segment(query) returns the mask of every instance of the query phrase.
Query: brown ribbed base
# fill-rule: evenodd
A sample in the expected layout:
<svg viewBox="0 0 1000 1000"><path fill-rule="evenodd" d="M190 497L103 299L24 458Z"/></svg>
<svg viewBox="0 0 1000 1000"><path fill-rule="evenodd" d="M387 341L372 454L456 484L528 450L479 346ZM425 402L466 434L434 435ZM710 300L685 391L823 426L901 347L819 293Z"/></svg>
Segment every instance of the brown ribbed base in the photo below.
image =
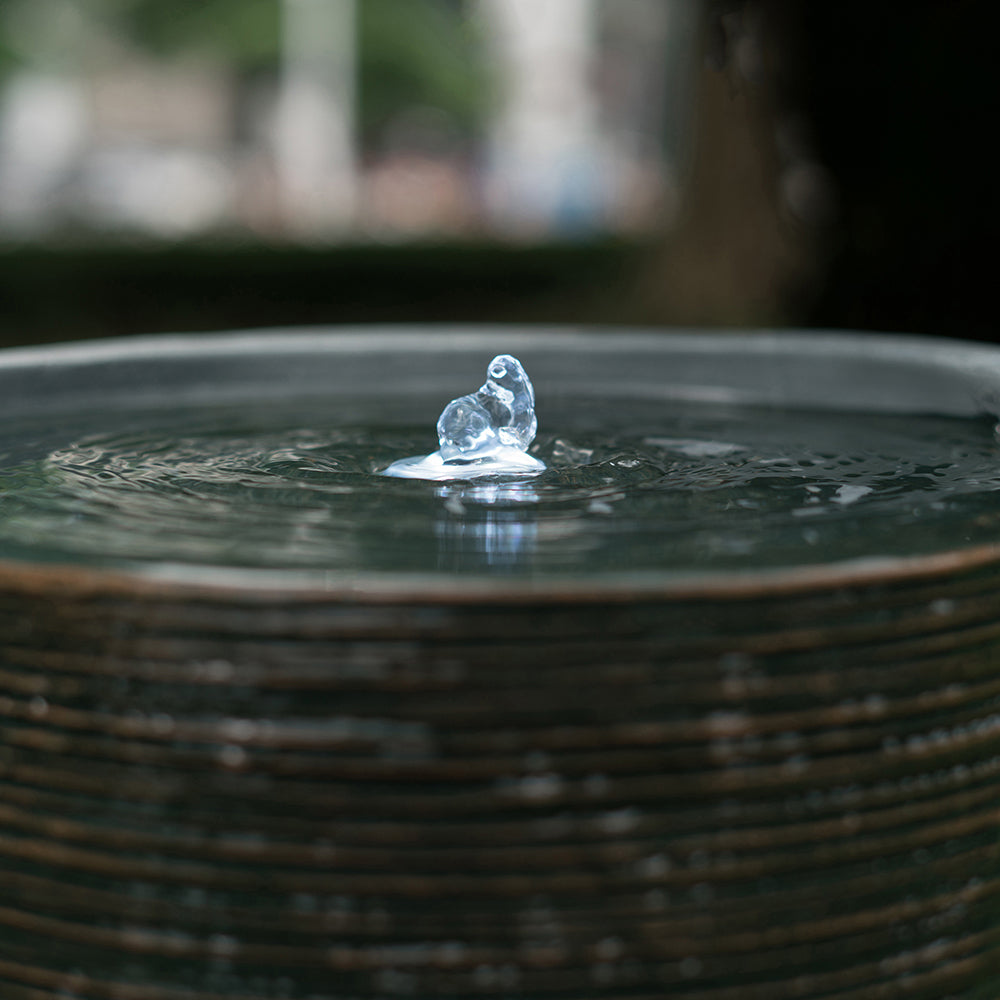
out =
<svg viewBox="0 0 1000 1000"><path fill-rule="evenodd" d="M1000 989L1000 558L979 552L923 561L907 571L778 580L624 593L283 593L151 584L101 573L0 567L0 997L16 1000L202 1000L206 998L618 998L698 1000L995 1000Z"/></svg>

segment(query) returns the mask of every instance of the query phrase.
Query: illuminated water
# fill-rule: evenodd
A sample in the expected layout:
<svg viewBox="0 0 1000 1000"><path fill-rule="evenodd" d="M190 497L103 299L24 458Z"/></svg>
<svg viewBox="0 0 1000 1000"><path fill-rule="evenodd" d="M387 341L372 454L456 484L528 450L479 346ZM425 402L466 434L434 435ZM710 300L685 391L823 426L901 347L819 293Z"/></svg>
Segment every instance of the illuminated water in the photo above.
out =
<svg viewBox="0 0 1000 1000"><path fill-rule="evenodd" d="M488 364L486 382L478 391L450 400L437 421L439 448L432 454L399 459L383 471L386 476L444 481L508 474L535 475L545 470L545 462L527 453L537 431L533 386L521 363L511 355L498 355Z"/></svg>
<svg viewBox="0 0 1000 1000"><path fill-rule="evenodd" d="M576 399L544 399L532 453L549 467L539 475L446 483L393 479L377 474L398 457L432 450L439 397L397 409L382 399L362 409L328 400L195 410L88 413L75 420L23 420L0 436L0 557L134 566L148 563L366 573L480 573L570 577L638 571L697 572L822 563L863 557L920 554L1000 539L1000 455L989 420L851 415L610 399L581 406Z"/></svg>

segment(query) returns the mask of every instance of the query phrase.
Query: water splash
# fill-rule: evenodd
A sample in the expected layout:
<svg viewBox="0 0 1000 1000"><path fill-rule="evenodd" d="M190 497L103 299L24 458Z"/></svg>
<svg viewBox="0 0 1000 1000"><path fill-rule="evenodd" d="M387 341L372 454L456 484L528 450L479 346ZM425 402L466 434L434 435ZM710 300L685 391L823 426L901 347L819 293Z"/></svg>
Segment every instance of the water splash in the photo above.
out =
<svg viewBox="0 0 1000 1000"><path fill-rule="evenodd" d="M432 480L459 480L491 475L536 475L545 470L546 464L526 452L537 431L533 387L524 367L512 355L498 355L488 365L486 382L476 392L454 399L444 408L437 422L439 449L430 455L400 459L383 471L386 476Z"/></svg>

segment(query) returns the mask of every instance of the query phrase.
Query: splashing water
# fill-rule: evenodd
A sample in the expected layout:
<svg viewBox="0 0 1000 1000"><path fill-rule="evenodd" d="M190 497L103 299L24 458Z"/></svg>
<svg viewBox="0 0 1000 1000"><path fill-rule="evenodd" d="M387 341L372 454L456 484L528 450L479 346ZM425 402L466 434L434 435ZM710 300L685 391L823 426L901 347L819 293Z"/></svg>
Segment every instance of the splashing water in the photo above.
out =
<svg viewBox="0 0 1000 1000"><path fill-rule="evenodd" d="M498 355L489 363L486 382L476 392L454 399L444 408L436 424L440 448L432 454L398 460L383 471L386 476L432 480L470 479L488 475L537 475L546 469L545 463L526 453L537 431L533 386L521 363L510 355Z"/></svg>

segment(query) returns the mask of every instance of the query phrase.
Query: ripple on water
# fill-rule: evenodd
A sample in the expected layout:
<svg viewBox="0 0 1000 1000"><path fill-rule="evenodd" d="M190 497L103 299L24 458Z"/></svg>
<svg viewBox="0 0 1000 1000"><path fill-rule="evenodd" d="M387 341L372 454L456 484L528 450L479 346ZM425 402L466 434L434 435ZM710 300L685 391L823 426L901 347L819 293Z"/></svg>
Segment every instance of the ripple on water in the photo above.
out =
<svg viewBox="0 0 1000 1000"><path fill-rule="evenodd" d="M548 467L535 477L497 476L443 483L387 479L378 473L401 456L428 452L434 441L426 426L380 421L377 406L348 420L329 403L257 406L251 411L222 407L173 414L153 410L128 414L129 430L121 430L122 414L84 414L74 426L20 425L0 438L0 556L107 564L162 562L211 566L382 572L551 574L731 570L938 551L997 539L998 446L985 420L813 413L635 401L599 401L580 409L570 400L550 400L542 411L542 431L530 451Z"/></svg>

